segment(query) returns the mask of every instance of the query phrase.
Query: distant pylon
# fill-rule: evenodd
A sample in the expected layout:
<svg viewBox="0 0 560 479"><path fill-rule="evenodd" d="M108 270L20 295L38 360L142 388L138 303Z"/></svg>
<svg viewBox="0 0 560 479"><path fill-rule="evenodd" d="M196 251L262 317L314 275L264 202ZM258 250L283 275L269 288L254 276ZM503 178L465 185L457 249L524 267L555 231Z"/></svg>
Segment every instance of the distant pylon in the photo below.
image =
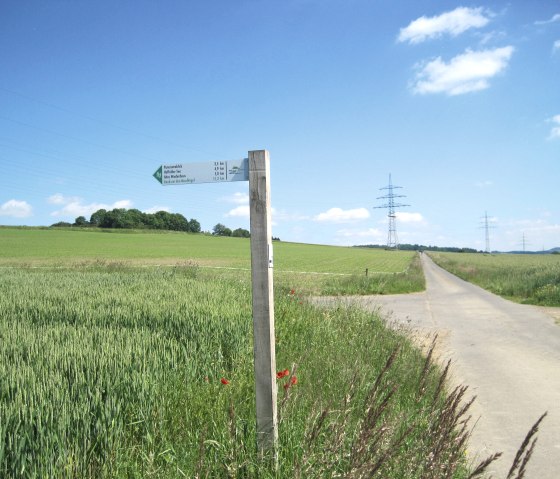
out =
<svg viewBox="0 0 560 479"><path fill-rule="evenodd" d="M526 237L524 232L523 231L522 237L522 241L521 243L523 252L525 253L526 251L526 246L531 243L527 241Z"/></svg>
<svg viewBox="0 0 560 479"><path fill-rule="evenodd" d="M387 203L383 205L374 207L375 208L384 208L388 209L388 225L387 248L398 249L399 244L396 225L396 213L395 208L410 206L406 204L395 203L395 198L407 197L404 195L396 195L393 190L397 188L401 188L403 187L392 185L391 174L389 174L389 184L385 187L379 189L382 190L388 190L388 194L377 198L378 199L386 199Z"/></svg>
<svg viewBox="0 0 560 479"><path fill-rule="evenodd" d="M490 236L489 231L490 229L496 227L494 226L489 225L489 221L488 216L486 211L485 213L484 220L484 224L481 228L485 228L485 238L486 246L485 251L486 253L490 253Z"/></svg>

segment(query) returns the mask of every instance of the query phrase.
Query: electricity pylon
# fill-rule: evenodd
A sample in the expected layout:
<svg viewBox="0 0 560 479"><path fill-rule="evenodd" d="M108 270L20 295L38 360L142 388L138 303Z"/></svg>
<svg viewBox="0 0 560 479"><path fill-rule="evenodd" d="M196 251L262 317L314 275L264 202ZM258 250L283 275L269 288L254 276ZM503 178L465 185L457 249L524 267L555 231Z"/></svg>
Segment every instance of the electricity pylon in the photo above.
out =
<svg viewBox="0 0 560 479"><path fill-rule="evenodd" d="M396 226L396 213L395 208L411 206L407 204L395 203L395 198L407 197L404 195L396 195L393 190L402 187L393 185L391 179L391 174L389 174L389 185L379 189L388 191L387 195L376 198L379 199L385 199L388 201L384 205L373 207L376 208L384 208L388 209L388 225L387 248L398 249L399 244Z"/></svg>
<svg viewBox="0 0 560 479"><path fill-rule="evenodd" d="M527 252L526 251L526 246L531 243L529 242L528 242L525 236L525 234L523 231L522 238L522 242L521 242L523 253Z"/></svg>
<svg viewBox="0 0 560 479"><path fill-rule="evenodd" d="M489 221L488 217L487 212L485 212L484 221L484 225L480 227L485 229L485 236L486 246L485 251L486 253L490 253L490 236L489 231L491 228L495 228L495 226L491 225L489 225Z"/></svg>

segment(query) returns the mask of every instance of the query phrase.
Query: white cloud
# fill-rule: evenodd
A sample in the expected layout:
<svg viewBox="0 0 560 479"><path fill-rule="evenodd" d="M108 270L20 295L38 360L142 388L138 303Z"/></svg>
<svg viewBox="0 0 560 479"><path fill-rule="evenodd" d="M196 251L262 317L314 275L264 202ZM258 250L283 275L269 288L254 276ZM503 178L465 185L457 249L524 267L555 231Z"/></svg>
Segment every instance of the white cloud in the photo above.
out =
<svg viewBox="0 0 560 479"><path fill-rule="evenodd" d="M12 199L0 205L0 216L8 216L18 218L23 218L28 217L32 215L32 206L25 201Z"/></svg>
<svg viewBox="0 0 560 479"><path fill-rule="evenodd" d="M153 206L153 207L143 210L143 212L148 214L152 214L156 213L160 211L170 212L170 208L166 206Z"/></svg>
<svg viewBox="0 0 560 479"><path fill-rule="evenodd" d="M222 198L222 201L238 205L225 214L225 217L250 218L250 214L249 195L241 192L237 192L232 195Z"/></svg>
<svg viewBox="0 0 560 479"><path fill-rule="evenodd" d="M360 208L347 210L343 210L340 208L332 208L327 211L316 215L313 219L320 222L333 222L337 223L348 222L366 219L370 217L369 211L365 208Z"/></svg>
<svg viewBox="0 0 560 479"><path fill-rule="evenodd" d="M485 45L491 42L495 42L499 41L507 36L506 32L502 31L493 31L489 32L485 32L477 33L477 37L479 38L479 42L481 45Z"/></svg>
<svg viewBox="0 0 560 479"><path fill-rule="evenodd" d="M249 204L249 195L245 193L239 192L237 192L230 196L224 197L221 199L226 202L231 203L242 205Z"/></svg>
<svg viewBox="0 0 560 479"><path fill-rule="evenodd" d="M489 13L485 13L481 7L475 8L459 7L454 10L432 17L423 16L413 21L406 28L401 28L398 38L398 42L408 42L412 44L420 43L431 38L436 38L446 34L454 37L472 28L480 28L485 26L489 21Z"/></svg>
<svg viewBox="0 0 560 479"><path fill-rule="evenodd" d="M473 51L469 50L451 59L447 64L439 57L423 65L412 86L412 91L419 94L442 93L449 95L457 95L482 90L489 87L489 80L501 72L506 68L515 48L511 46L491 50Z"/></svg>
<svg viewBox="0 0 560 479"><path fill-rule="evenodd" d="M560 40L556 40L553 44L553 53L554 53L559 50L560 50Z"/></svg>
<svg viewBox="0 0 560 479"><path fill-rule="evenodd" d="M560 114L556 115L547 121L554 123L553 124L554 126L552 128L550 132L549 139L551 140L560 138Z"/></svg>
<svg viewBox="0 0 560 479"><path fill-rule="evenodd" d="M57 194L51 196L47 199L48 203L53 204L63 204L66 202L64 196L61 194L57 193Z"/></svg>
<svg viewBox="0 0 560 479"><path fill-rule="evenodd" d="M521 219L504 222L505 236L510 238L509 246L504 246L503 249L520 249L523 240L527 241L527 249L536 251L560 246L558 240L560 233L560 224L552 222L547 217L536 219Z"/></svg>
<svg viewBox="0 0 560 479"><path fill-rule="evenodd" d="M132 207L133 205L132 201L128 200L119 200L111 205L107 208L105 209L112 209L116 208L123 209L128 209Z"/></svg>
<svg viewBox="0 0 560 479"><path fill-rule="evenodd" d="M272 216L275 221L291 222L298 221L308 221L311 219L308 215L304 215L298 212L289 212L285 210L277 210L274 208L272 208Z"/></svg>
<svg viewBox="0 0 560 479"><path fill-rule="evenodd" d="M384 243L386 240L387 232L376 228L370 228L365 230L343 229L336 231L337 244L344 246L348 246L360 244L375 244Z"/></svg>
<svg viewBox="0 0 560 479"><path fill-rule="evenodd" d="M298 221L309 221L309 216L302 215L297 213L289 213L284 210L278 210L271 206L272 225L276 225L279 221L283 222ZM246 218L250 218L250 204L240 204L226 213L224 216L227 217Z"/></svg>
<svg viewBox="0 0 560 479"><path fill-rule="evenodd" d="M375 239L384 238L387 234L387 232L376 228L370 228L366 230L350 230L346 229L338 230L337 233L338 236L346 238L370 238Z"/></svg>
<svg viewBox="0 0 560 479"><path fill-rule="evenodd" d="M535 25L542 25L551 23L555 22L560 21L560 14L554 14L549 20L541 21L537 21L536 20Z"/></svg>
<svg viewBox="0 0 560 479"><path fill-rule="evenodd" d="M79 202L81 198L77 197L66 197L63 195L59 193L58 193L49 197L47 200L49 204L55 204L59 205L68 204L74 202Z"/></svg>
<svg viewBox="0 0 560 479"><path fill-rule="evenodd" d="M475 183L475 186L479 188L485 188L493 186L493 181L489 180L485 180L483 181L479 181Z"/></svg>
<svg viewBox="0 0 560 479"><path fill-rule="evenodd" d="M132 201L128 200L120 200L111 204L97 203L83 204L83 199L78 197L66 197L60 194L55 194L48 198L48 202L52 204L64 205L62 209L52 212L51 216L73 217L74 218L80 216L88 217L97 210L102 209L111 210L117 208L130 209L133 205Z"/></svg>
<svg viewBox="0 0 560 479"><path fill-rule="evenodd" d="M423 217L420 213L404 212L396 212L396 217L399 222L404 223L423 223L425 222Z"/></svg>
<svg viewBox="0 0 560 479"><path fill-rule="evenodd" d="M250 209L249 205L241 205L234 208L224 215L227 217L244 217L249 218L250 216Z"/></svg>

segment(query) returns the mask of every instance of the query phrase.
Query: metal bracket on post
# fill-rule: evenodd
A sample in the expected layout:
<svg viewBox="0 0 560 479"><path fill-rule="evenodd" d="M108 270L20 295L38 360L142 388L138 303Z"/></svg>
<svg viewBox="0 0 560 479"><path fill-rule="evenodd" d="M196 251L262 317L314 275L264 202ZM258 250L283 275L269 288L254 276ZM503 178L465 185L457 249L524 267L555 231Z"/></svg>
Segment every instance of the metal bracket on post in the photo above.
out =
<svg viewBox="0 0 560 479"><path fill-rule="evenodd" d="M264 150L249 151L249 182L250 204L252 295L254 338L254 360L256 395L257 446L259 454L276 458L276 451L278 438L277 421L277 394L275 352L273 275L270 193L270 163L268 151Z"/></svg>

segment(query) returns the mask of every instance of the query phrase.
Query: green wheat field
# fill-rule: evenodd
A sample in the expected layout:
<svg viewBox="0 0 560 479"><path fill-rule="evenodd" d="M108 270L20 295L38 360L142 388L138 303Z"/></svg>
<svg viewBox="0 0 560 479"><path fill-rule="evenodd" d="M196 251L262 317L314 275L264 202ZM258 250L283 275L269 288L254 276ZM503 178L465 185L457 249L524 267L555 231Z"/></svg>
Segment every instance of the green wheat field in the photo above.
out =
<svg viewBox="0 0 560 479"><path fill-rule="evenodd" d="M251 297L248 240L210 237L201 235L0 228L0 477L11 478L269 478L378 477L382 478L467 477L472 466L466 463L462 405L463 390L447 390L444 374L401 333L387 328L381 317L352 308L316 309L305 298L316 291L422 289L424 280L409 280L418 276L415 253L275 243L275 301L277 368L284 373L278 380L279 438L276 461L264 460L256 452Z"/></svg>

